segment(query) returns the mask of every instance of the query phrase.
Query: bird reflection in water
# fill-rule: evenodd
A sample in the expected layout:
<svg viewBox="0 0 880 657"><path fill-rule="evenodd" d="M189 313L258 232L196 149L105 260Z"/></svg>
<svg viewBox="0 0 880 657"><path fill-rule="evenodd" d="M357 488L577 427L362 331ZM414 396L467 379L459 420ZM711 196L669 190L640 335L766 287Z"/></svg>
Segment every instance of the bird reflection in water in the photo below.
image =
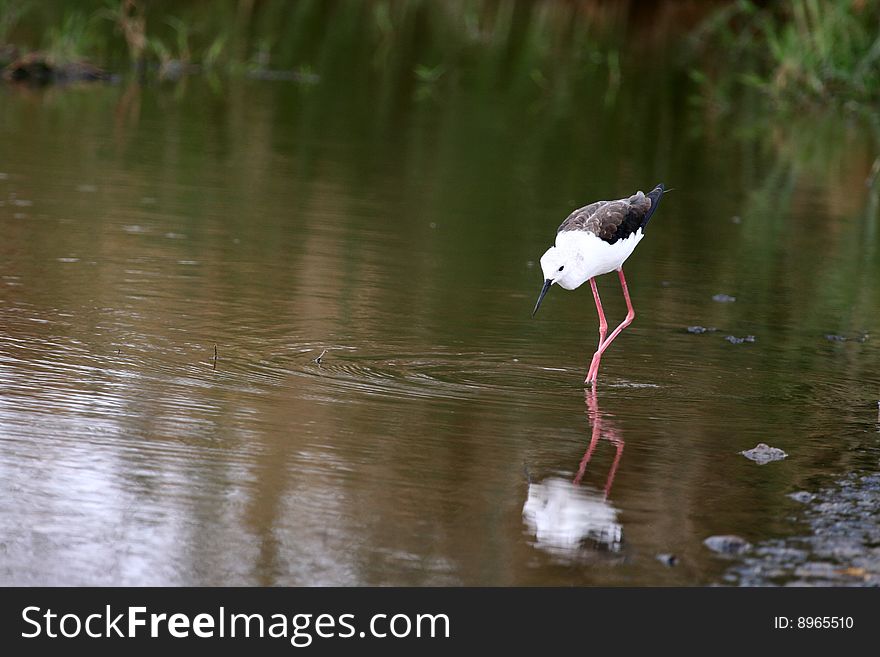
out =
<svg viewBox="0 0 880 657"><path fill-rule="evenodd" d="M594 387L585 393L587 413L592 429L590 443L581 461L573 481L556 477L547 478L540 482L529 482L528 496L523 508L524 521L536 539L535 546L560 555L575 555L586 547L617 552L622 548L622 525L617 521L618 511L610 502L608 498L623 451L624 443L617 428L607 421L603 421ZM614 446L616 452L605 482L604 489L600 490L581 484L601 437L607 440Z"/></svg>

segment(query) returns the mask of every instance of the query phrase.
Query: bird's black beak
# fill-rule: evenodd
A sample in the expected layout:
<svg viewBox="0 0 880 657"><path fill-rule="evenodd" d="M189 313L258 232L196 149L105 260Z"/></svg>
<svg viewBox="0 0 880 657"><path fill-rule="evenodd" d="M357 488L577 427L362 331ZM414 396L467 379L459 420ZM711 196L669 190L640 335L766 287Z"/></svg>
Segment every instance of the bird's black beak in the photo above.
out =
<svg viewBox="0 0 880 657"><path fill-rule="evenodd" d="M538 298L534 309L532 313L532 318L535 315L543 299L547 293L553 283L553 281L549 279L545 279L544 283Z"/></svg>

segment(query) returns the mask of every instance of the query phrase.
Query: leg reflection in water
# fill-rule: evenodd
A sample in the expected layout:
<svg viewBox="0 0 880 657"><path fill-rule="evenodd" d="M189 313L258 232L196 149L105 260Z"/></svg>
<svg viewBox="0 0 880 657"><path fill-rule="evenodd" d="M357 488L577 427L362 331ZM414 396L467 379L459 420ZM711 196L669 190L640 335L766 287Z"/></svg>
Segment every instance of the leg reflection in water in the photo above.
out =
<svg viewBox="0 0 880 657"><path fill-rule="evenodd" d="M523 508L524 521L536 539L536 546L556 554L574 556L588 546L618 552L622 546L622 526L617 520L618 510L609 502L608 497L622 456L624 443L618 429L601 415L595 388L585 391L587 414L591 428L591 438L573 481L555 476L529 484L528 496ZM607 439L617 449L602 491L581 483L601 438Z"/></svg>
<svg viewBox="0 0 880 657"><path fill-rule="evenodd" d="M614 478L622 456L624 443L617 428L612 423L604 423L598 404L595 387L585 391L585 396L587 407L587 412L592 428L591 441L582 459L576 476L573 483L579 485L586 471L600 438L603 437L611 442L616 447L616 453L612 464L607 476L604 492L605 496L609 495Z"/></svg>

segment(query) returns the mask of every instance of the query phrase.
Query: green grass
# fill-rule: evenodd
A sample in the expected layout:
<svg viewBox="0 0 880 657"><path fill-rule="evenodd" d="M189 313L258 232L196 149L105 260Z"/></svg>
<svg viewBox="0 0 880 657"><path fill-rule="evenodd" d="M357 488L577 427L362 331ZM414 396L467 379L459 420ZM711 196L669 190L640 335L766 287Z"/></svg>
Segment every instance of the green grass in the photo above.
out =
<svg viewBox="0 0 880 657"><path fill-rule="evenodd" d="M709 90L722 97L738 94L743 85L753 87L778 104L787 106L820 105L845 105L856 108L877 102L880 98L880 2L876 0L845 0L822 2L818 0L786 0L760 8L749 0L740 0L719 10L694 35L701 61L695 76Z"/></svg>

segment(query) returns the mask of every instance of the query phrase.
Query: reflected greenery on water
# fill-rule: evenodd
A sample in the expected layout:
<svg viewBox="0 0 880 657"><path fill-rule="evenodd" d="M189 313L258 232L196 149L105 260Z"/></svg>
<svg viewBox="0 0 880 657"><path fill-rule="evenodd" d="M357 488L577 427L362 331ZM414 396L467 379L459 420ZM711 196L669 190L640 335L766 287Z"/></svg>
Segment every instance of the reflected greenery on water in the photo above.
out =
<svg viewBox="0 0 880 657"><path fill-rule="evenodd" d="M508 584L583 585L703 584L722 581L729 564L702 546L708 535L737 533L757 545L800 531L788 493L818 488L850 471L876 472L878 373L877 130L870 118L851 114L769 112L754 95L723 114L699 98L700 88L675 54L647 36L634 46L623 43L613 20L599 35L591 17L561 3L298 3L291 14L254 16L279 29L271 64L314 74L315 81L193 74L173 84L144 84L126 76L116 84L0 88L0 290L0 525L4 533L0 581L9 584ZM595 399L581 385L597 337L590 291L551 292L534 321L528 317L542 279L537 260L567 212L592 200L624 196L660 181L673 188L626 269L638 318L605 355ZM760 467L738 454L762 442L784 450L789 458ZM599 280L610 323L623 316L623 302L613 275ZM676 555L674 568L657 561L658 554ZM729 343L726 336L755 336L755 342Z"/></svg>

